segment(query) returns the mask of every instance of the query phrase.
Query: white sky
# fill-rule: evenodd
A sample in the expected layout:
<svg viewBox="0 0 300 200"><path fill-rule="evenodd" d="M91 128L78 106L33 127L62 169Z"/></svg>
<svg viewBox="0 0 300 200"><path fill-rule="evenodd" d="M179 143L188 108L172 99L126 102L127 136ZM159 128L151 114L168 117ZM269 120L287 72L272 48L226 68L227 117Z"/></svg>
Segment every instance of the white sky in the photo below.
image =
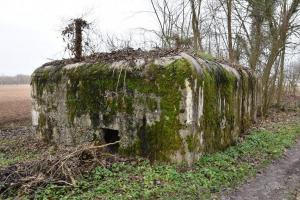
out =
<svg viewBox="0 0 300 200"><path fill-rule="evenodd" d="M87 17L96 20L97 27L104 33L125 34L131 32L136 28L140 27L153 28L155 25L155 20L150 12L140 12L143 11L151 11L151 6L148 0L0 0L0 70L0 75L31 74L35 68L48 61L48 58L56 59L61 57L63 50L62 41L60 37L60 31L62 26L67 19L74 18L80 16L84 13L90 13Z"/></svg>

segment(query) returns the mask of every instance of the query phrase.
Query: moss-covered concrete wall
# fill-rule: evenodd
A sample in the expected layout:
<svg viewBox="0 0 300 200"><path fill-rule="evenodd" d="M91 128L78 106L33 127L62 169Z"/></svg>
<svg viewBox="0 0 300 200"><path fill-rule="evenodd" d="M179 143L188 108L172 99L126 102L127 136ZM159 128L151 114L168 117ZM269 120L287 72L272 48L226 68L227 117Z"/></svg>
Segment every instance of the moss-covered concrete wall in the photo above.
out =
<svg viewBox="0 0 300 200"><path fill-rule="evenodd" d="M79 63L67 65L45 66L39 68L32 74L33 124L36 128L38 134L46 141L59 144L70 145L93 141L105 142L104 129L117 130L120 138L119 153L143 156L153 160L191 163L196 160L204 153L224 149L233 143L243 131L249 127L256 117L257 89L257 78L247 70L240 68L236 69L215 61L191 56L185 53L179 53L178 55L153 59L140 58L130 61L122 61L107 63Z"/></svg>

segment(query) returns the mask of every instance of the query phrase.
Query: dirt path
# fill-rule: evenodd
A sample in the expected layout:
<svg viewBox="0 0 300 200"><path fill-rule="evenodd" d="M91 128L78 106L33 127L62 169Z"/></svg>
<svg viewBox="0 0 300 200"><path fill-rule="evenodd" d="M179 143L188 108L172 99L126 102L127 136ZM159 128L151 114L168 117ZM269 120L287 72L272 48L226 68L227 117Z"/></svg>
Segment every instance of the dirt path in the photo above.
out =
<svg viewBox="0 0 300 200"><path fill-rule="evenodd" d="M300 194L298 191L300 187L300 138L294 147L286 151L286 152L283 158L275 162L265 169L259 174L255 178L251 179L246 183L238 188L237 190L226 196L221 197L222 200L284 200L295 199L300 200Z"/></svg>

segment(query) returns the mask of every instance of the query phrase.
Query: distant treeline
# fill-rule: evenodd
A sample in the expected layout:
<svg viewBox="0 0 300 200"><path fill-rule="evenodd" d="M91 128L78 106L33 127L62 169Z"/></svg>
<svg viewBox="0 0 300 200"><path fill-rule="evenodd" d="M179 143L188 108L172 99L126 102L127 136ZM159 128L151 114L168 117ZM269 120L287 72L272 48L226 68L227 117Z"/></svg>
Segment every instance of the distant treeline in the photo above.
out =
<svg viewBox="0 0 300 200"><path fill-rule="evenodd" d="M0 76L0 85L9 84L29 84L30 82L30 76L28 75L18 75L14 76Z"/></svg>

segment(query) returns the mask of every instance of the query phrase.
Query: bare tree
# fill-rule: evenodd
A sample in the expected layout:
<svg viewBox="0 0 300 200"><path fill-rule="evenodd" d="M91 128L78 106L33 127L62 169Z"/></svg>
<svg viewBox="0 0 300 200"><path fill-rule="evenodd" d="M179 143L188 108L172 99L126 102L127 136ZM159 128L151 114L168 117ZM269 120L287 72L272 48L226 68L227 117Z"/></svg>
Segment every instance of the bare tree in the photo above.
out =
<svg viewBox="0 0 300 200"><path fill-rule="evenodd" d="M275 10L275 6L271 0L266 0L266 10L265 14L268 21L269 28L271 39L271 45L269 50L270 52L268 56L267 62L263 72L262 82L263 84L263 98L264 96L263 105L263 113L267 113L269 106L268 102L269 94L269 84L271 71L277 57L286 43L287 36L289 31L290 31L292 26L291 22L294 15L298 10L300 0L292 0L291 4L287 6L287 0L283 0L280 6L284 7L283 8L278 20L276 20Z"/></svg>
<svg viewBox="0 0 300 200"><path fill-rule="evenodd" d="M191 8L192 18L192 28L193 32L194 50L196 51L201 50L199 51L203 51L203 49L201 39L200 26L199 22L201 6L202 0L198 0L197 2L194 0L189 0Z"/></svg>
<svg viewBox="0 0 300 200"><path fill-rule="evenodd" d="M250 37L248 33L250 47L249 58L249 65L252 70L255 71L257 70L257 66L262 52L262 41L264 36L263 35L263 24L265 20L264 13L263 14L264 5L262 1L257 1L249 0L249 5L251 9L250 13L251 19L251 32Z"/></svg>
<svg viewBox="0 0 300 200"><path fill-rule="evenodd" d="M300 78L300 60L298 59L297 61L290 64L286 69L285 77L286 83L286 92L290 95L296 96L297 88L299 91L300 85L299 86Z"/></svg>
<svg viewBox="0 0 300 200"><path fill-rule="evenodd" d="M270 104L273 103L270 98L272 93L277 92L277 101L279 103L283 92L286 52L290 44L295 43L289 39L292 37L300 37L300 30L299 20L297 20L300 0L211 0L183 0L179 1L165 0L151 0L157 18L160 26L161 37L164 42L163 47L173 47L185 38L189 39L194 50L199 51L207 51L219 57L228 57L229 62L239 62L242 64L247 65L261 77L263 90L263 112L266 113Z"/></svg>

